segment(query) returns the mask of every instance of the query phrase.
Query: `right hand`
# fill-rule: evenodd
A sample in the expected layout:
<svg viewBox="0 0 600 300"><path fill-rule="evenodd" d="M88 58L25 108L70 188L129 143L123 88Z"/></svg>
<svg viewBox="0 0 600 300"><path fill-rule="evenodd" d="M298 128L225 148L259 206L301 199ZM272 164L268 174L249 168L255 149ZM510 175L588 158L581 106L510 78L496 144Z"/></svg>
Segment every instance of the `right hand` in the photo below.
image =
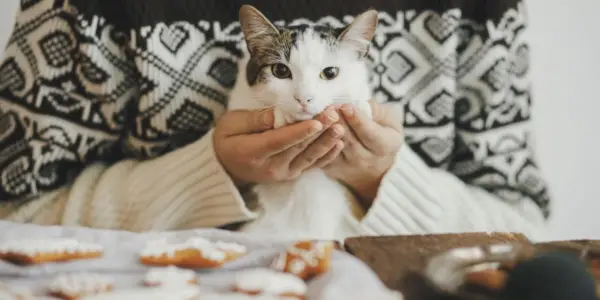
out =
<svg viewBox="0 0 600 300"><path fill-rule="evenodd" d="M315 119L301 122L276 129L273 129L274 117L272 108L256 111L236 110L227 112L218 119L214 132L214 148L218 159L238 187L253 183L275 182L294 179L307 169L325 166L339 155L344 146L341 139L344 134L344 129L340 124L336 124L340 117L333 107L327 109Z"/></svg>

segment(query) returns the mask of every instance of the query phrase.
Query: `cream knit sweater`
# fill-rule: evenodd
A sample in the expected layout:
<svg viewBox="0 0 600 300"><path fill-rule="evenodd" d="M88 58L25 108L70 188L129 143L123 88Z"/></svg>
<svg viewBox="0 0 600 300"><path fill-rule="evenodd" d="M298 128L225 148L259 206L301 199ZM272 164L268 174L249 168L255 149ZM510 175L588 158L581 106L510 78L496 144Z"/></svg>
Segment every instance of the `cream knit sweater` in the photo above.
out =
<svg viewBox="0 0 600 300"><path fill-rule="evenodd" d="M212 123L226 110L227 95L233 84L241 36L235 16L221 0L173 1L42 0L22 2L0 70L0 218L20 222L72 225L140 231L217 227L256 218L216 158L212 143ZM404 106L406 140L382 182L372 208L348 217L340 237L351 235L383 235L475 231L518 231L535 238L543 231L550 204L547 190L537 168L530 141L530 101L526 36L527 21L522 4L517 0L472 7L468 4L425 8L410 1L381 2L379 27L370 52L373 68L373 86L376 100ZM282 22L311 22L341 27L362 9L348 1L342 10L328 0L287 0L288 7L279 11ZM311 7L323 7L319 13Z"/></svg>

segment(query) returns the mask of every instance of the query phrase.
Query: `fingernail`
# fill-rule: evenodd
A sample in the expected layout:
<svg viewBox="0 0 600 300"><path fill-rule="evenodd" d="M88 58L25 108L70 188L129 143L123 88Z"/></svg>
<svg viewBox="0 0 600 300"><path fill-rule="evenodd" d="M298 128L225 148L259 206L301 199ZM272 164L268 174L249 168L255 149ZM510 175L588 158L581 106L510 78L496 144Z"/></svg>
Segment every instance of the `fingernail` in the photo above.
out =
<svg viewBox="0 0 600 300"><path fill-rule="evenodd" d="M310 133L313 134L318 132L322 130L323 126L320 122L314 122L311 128L310 129Z"/></svg>
<svg viewBox="0 0 600 300"><path fill-rule="evenodd" d="M336 124L332 128L332 134L334 138L335 138L339 137L343 135L344 131L343 127Z"/></svg>
<svg viewBox="0 0 600 300"><path fill-rule="evenodd" d="M350 105L344 105L341 109L343 113L346 117L352 117L354 114L354 108Z"/></svg>
<svg viewBox="0 0 600 300"><path fill-rule="evenodd" d="M327 109L325 113L325 115L330 122L332 123L338 121L339 117L335 110L333 109Z"/></svg>

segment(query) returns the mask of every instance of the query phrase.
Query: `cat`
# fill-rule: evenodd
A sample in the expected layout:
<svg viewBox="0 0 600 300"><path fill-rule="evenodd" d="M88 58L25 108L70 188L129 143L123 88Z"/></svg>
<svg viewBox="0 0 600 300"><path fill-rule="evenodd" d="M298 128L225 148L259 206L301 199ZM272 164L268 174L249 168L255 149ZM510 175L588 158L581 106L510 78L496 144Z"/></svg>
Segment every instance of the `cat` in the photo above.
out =
<svg viewBox="0 0 600 300"><path fill-rule="evenodd" d="M240 8L240 22L247 51L240 61L235 85L230 95L228 110L240 109L253 110L274 107L274 127L278 128L299 121L311 119L331 105L349 103L370 117L371 110L368 100L372 97L368 78L369 74L365 62L371 41L375 34L378 19L376 10L370 10L358 15L351 24L344 28L332 28L324 26L290 26L283 28L274 26L262 13L252 6L245 5ZM262 209L262 214L258 219L244 226L240 231L279 233L292 237L318 239L337 239L344 217L350 215L350 208L347 200L347 190L338 182L326 176L322 169L311 169L303 173L299 178L290 181L255 185L253 190Z"/></svg>

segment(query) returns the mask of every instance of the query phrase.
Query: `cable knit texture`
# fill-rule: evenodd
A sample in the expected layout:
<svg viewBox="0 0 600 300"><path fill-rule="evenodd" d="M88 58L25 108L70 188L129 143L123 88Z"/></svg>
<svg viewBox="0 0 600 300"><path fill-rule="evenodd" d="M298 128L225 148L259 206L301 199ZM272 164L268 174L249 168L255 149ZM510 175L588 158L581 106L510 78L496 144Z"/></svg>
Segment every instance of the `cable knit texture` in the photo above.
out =
<svg viewBox="0 0 600 300"><path fill-rule="evenodd" d="M237 19L239 6L249 1L194 0L29 0L22 2L0 69L0 217L14 221L126 229L135 231L217 227L252 219L257 215L249 210L214 154L211 131L216 119L226 110L228 95L235 82L242 37ZM369 59L374 98L381 103L402 108L406 139L394 165L385 176L373 205L368 211L348 216L342 235L478 231L523 231L535 236L550 213L548 192L531 151L529 57L525 8L521 1L469 0L428 1L416 0L394 1L285 0L250 0L279 26L308 24L344 27L359 13L372 6L380 11L378 32L370 48Z"/></svg>

